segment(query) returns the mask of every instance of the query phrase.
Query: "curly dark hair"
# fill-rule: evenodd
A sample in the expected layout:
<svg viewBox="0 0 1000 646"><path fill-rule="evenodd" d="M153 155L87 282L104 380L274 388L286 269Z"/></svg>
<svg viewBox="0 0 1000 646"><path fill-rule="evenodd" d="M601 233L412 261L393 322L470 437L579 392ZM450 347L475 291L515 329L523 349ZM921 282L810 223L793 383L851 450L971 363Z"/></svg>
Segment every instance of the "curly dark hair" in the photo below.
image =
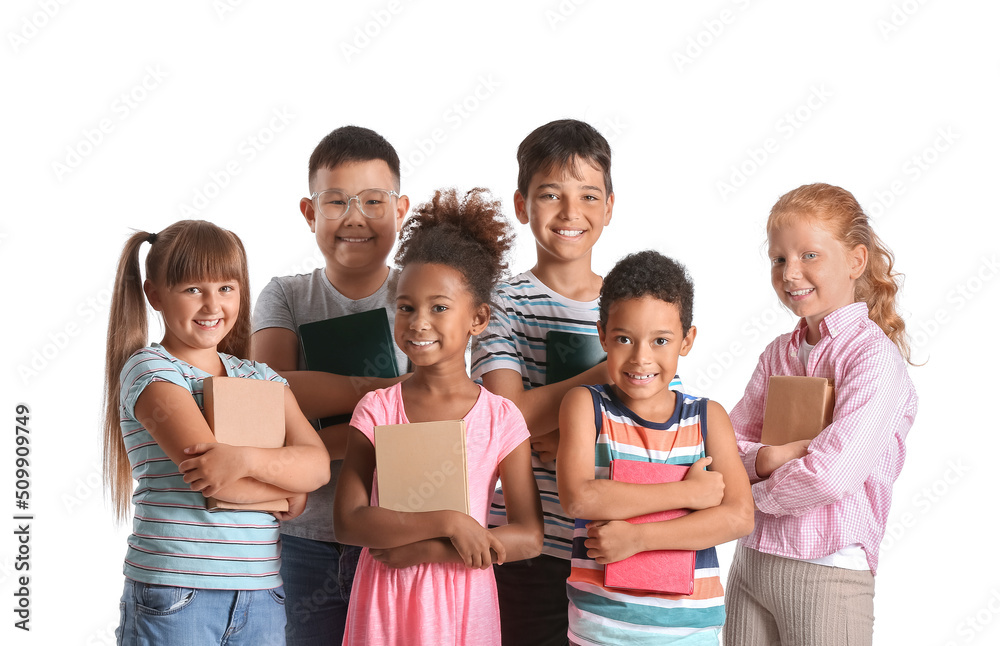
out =
<svg viewBox="0 0 1000 646"><path fill-rule="evenodd" d="M416 207L403 225L395 261L400 268L412 263L429 263L446 265L455 269L462 274L477 306L483 304L491 305L495 287L508 269L507 255L513 244L514 234L510 223L502 213L500 203L486 188L474 188L460 197L454 188L437 190L431 200ZM395 283L390 287L395 291Z"/></svg>
<svg viewBox="0 0 1000 646"><path fill-rule="evenodd" d="M678 306L682 326L682 332L685 336L691 327L693 315L694 287L686 268L679 263L653 250L646 250L630 254L619 260L604 279L599 299L599 319L602 327L607 325L610 305L619 301L649 296Z"/></svg>

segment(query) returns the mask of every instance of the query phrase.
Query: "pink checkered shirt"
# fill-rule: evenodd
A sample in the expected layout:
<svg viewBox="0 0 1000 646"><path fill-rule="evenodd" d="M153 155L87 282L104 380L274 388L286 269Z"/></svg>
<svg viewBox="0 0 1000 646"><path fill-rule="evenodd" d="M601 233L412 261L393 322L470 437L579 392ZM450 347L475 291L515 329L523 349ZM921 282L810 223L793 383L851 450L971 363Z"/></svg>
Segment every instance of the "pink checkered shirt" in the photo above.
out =
<svg viewBox="0 0 1000 646"><path fill-rule="evenodd" d="M809 355L805 369L797 353L807 331L803 318L792 332L778 337L764 350L743 397L730 414L739 450L751 482L755 508L755 531L740 540L740 544L769 554L804 560L822 558L856 542L864 548L872 574L877 570L879 546L884 534L893 484L901 470L905 455L904 441L916 414L917 396L898 349L869 317L866 303L854 303L830 313L820 324L821 338ZM775 470L769 478L761 480L755 470L769 377L773 375L832 377L835 389L834 422L810 443L807 456L789 462Z"/></svg>

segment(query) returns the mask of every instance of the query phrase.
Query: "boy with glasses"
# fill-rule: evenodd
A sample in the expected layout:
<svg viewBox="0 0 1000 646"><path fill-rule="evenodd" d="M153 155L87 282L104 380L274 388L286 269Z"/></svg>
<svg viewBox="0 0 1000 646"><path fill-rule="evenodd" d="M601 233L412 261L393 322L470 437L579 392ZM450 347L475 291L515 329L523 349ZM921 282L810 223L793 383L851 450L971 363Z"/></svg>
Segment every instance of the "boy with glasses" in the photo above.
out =
<svg viewBox="0 0 1000 646"><path fill-rule="evenodd" d="M396 304L389 299L388 286L392 272L386 262L409 206L408 197L400 194L400 163L396 151L383 137L366 128L347 126L334 130L317 145L309 160L309 196L300 199L300 209L327 264L308 274L273 278L258 297L253 318L252 359L265 362L287 379L307 417L319 418L350 413L366 391L389 386L400 379L369 379L306 371L297 331L299 325L385 307L392 330ZM347 423L318 430L332 458L330 483L310 494L305 511L297 518L282 523L282 575L286 596L287 642L290 646L341 643L353 576L360 548L337 544L332 513L335 487L346 445ZM395 347L397 366L406 367L406 356Z"/></svg>

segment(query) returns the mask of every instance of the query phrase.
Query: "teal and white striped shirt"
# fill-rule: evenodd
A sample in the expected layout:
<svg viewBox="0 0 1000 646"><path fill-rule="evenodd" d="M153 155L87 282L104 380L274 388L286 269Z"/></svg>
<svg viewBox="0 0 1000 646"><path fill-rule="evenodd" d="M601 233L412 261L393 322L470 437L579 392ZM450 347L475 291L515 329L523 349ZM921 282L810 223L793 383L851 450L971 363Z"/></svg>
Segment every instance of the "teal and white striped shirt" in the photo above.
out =
<svg viewBox="0 0 1000 646"><path fill-rule="evenodd" d="M209 374L171 355L160 345L155 343L132 354L121 374L120 421L133 476L138 482L132 498L134 509L133 531L129 538L123 573L129 578L144 583L184 587L219 589L271 589L283 584L279 572L279 523L271 513L251 511L207 511L202 493L190 489L178 469L135 415L135 403L145 387L155 381L169 382L188 389L201 409L203 405L203 381ZM220 353L228 376L286 382L265 365Z"/></svg>

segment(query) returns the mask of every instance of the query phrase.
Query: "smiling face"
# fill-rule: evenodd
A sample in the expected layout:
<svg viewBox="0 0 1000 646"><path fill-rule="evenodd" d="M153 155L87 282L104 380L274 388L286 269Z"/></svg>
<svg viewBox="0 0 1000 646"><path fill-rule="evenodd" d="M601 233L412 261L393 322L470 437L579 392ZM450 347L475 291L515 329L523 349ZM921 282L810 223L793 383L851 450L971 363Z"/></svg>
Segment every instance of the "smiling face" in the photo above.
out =
<svg viewBox="0 0 1000 646"><path fill-rule="evenodd" d="M340 220L328 220L319 213L313 199L301 198L300 208L310 228L316 235L318 245L329 267L338 272L359 273L382 271L409 206L408 197L391 197L391 212L377 220L367 219L357 207L357 201L352 201L350 210ZM372 187L389 191L396 189L396 181L388 165L382 159L344 163L332 168L318 169L311 183L311 190L317 193L331 189L338 189L352 196Z"/></svg>
<svg viewBox="0 0 1000 646"><path fill-rule="evenodd" d="M411 360L415 367L437 366L465 370L465 351L471 336L482 332L489 320L489 307L485 304L476 306L463 276L458 270L443 264L418 263L408 265L401 270L396 289L397 312L395 316L394 337L397 344Z"/></svg>
<svg viewBox="0 0 1000 646"><path fill-rule="evenodd" d="M846 250L839 240L811 217L790 217L779 226L772 228L768 235L768 254L771 261L771 283L780 301L796 315L805 319L809 329L806 341L813 344L819 340L819 323L831 312L855 302L855 283L864 271L867 259L867 250L862 244L851 250Z"/></svg>
<svg viewBox="0 0 1000 646"><path fill-rule="evenodd" d="M172 355L204 369L204 357L213 358L218 346L236 323L240 308L240 290L238 281L189 281L169 287L162 284L156 285L147 280L143 287L154 310L161 312L166 332L161 343Z"/></svg>
<svg viewBox="0 0 1000 646"><path fill-rule="evenodd" d="M684 335L678 305L649 296L613 302L609 308L607 324L599 327L600 340L607 354L607 368L617 395L629 408L647 419L655 421L667 407L672 411L673 399L662 395L669 392L669 385L676 372L679 357L687 355L694 341L696 330L692 325Z"/></svg>
<svg viewBox="0 0 1000 646"><path fill-rule="evenodd" d="M589 257L592 249L605 227L610 223L615 195L607 195L602 171L585 160L573 159L572 163L580 177L576 179L571 166L559 166L538 172L531 179L527 196L516 191L514 198L516 215L521 224L529 224L535 240L539 260L547 259L565 262Z"/></svg>

